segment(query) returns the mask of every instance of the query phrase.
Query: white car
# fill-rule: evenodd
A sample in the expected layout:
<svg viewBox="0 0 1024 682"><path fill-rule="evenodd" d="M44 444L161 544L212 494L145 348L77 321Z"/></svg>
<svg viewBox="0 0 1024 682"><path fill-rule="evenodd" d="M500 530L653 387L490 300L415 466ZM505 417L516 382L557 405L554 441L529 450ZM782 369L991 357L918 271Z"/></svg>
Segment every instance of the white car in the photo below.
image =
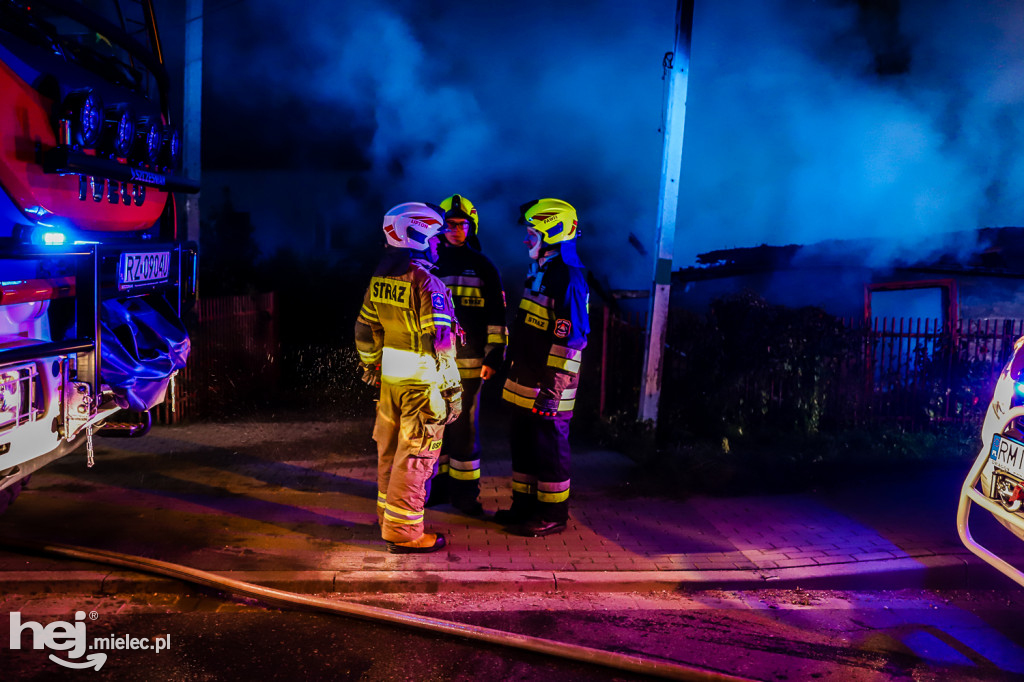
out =
<svg viewBox="0 0 1024 682"><path fill-rule="evenodd" d="M971 504L976 504L993 514L998 522L1024 541L1024 349L1024 336L1015 343L1012 357L1000 374L982 428L982 445L978 456L962 487L958 516L958 529L961 539L969 550L1024 587L1024 573L976 542L971 535L968 522Z"/></svg>

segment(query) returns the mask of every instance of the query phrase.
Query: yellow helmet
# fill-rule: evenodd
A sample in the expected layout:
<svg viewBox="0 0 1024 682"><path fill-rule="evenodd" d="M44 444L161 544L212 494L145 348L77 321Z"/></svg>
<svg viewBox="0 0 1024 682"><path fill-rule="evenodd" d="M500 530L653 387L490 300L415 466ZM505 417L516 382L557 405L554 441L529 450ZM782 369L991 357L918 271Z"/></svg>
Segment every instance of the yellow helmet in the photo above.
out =
<svg viewBox="0 0 1024 682"><path fill-rule="evenodd" d="M471 234L476 236L478 229L478 218L477 211L472 202L460 195L455 194L441 201L440 206L444 212L444 216L446 220L451 217L459 217L467 219L472 226Z"/></svg>
<svg viewBox="0 0 1024 682"><path fill-rule="evenodd" d="M520 208L521 217L520 222L529 226L538 231L542 236L543 243L554 244L573 240L577 235L577 214L575 208L567 202L552 198L544 198L523 204Z"/></svg>

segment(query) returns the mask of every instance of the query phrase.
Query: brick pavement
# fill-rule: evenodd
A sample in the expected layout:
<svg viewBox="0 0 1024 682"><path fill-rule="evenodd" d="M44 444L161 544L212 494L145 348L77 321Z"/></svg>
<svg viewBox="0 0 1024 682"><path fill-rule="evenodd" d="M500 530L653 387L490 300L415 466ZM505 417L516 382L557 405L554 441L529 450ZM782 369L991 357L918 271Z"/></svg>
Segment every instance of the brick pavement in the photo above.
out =
<svg viewBox="0 0 1024 682"><path fill-rule="evenodd" d="M394 556L385 552L375 522L375 460L366 422L261 422L157 428L143 440L98 440L96 468L88 471L77 454L44 469L0 522L0 537L39 539L152 557L259 583L306 591L510 589L518 590L581 589L621 590L794 583L806 586L964 586L1005 580L968 553L956 537L955 512L962 469L927 470L800 494L664 499L636 494L627 484L634 463L616 452L578 449L573 464L572 518L566 533L544 538L515 537L489 521L464 518L447 505L427 510L428 527L448 535L450 550L424 556ZM102 590L130 587L139 576L86 564L0 551L0 582L11 588L59 589L58 585L92 586ZM498 442L484 461L483 504L490 511L507 504L511 468L506 449ZM999 529L983 530L990 546L1022 559L1024 545Z"/></svg>

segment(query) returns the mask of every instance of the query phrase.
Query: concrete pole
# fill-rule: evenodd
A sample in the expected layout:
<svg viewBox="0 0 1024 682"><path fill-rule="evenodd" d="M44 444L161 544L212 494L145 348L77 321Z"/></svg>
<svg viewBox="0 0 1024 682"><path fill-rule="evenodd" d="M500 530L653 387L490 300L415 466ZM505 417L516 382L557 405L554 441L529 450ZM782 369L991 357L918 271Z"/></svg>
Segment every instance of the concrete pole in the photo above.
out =
<svg viewBox="0 0 1024 682"><path fill-rule="evenodd" d="M642 421L650 420L656 424L662 381L664 349L670 300L670 287L675 240L676 220L683 140L693 18L693 0L679 0L677 4L675 48L672 56L663 146L663 157L656 238L657 250L648 323L647 339L638 418Z"/></svg>
<svg viewBox="0 0 1024 682"><path fill-rule="evenodd" d="M183 120L183 151L185 176L196 181L201 180L201 106L202 84L203 1L204 0L186 0ZM200 238L199 193L186 194L185 207L187 237L199 244Z"/></svg>

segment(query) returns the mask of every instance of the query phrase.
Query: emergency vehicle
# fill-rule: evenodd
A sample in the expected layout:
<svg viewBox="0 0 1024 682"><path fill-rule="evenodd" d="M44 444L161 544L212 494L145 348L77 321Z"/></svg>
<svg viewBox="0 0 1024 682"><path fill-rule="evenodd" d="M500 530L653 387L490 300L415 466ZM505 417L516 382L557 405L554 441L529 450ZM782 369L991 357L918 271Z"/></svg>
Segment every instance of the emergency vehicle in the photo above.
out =
<svg viewBox="0 0 1024 682"><path fill-rule="evenodd" d="M144 435L151 423L150 410L165 400L175 373L185 365L191 343L181 319L196 295L197 248L178 237L176 192L198 192L198 184L181 173L181 130L171 121L168 97L170 90L151 0L0 0L0 512L15 498L28 476L43 466L84 446L91 466L93 434Z"/></svg>
<svg viewBox="0 0 1024 682"><path fill-rule="evenodd" d="M1014 343L1012 356L999 375L982 427L980 451L962 487L958 512L958 531L962 541L969 550L1024 588L1024 572L979 543L972 535L969 525L969 516L973 504L993 515L999 523L1020 539L1024 541L1024 336Z"/></svg>

